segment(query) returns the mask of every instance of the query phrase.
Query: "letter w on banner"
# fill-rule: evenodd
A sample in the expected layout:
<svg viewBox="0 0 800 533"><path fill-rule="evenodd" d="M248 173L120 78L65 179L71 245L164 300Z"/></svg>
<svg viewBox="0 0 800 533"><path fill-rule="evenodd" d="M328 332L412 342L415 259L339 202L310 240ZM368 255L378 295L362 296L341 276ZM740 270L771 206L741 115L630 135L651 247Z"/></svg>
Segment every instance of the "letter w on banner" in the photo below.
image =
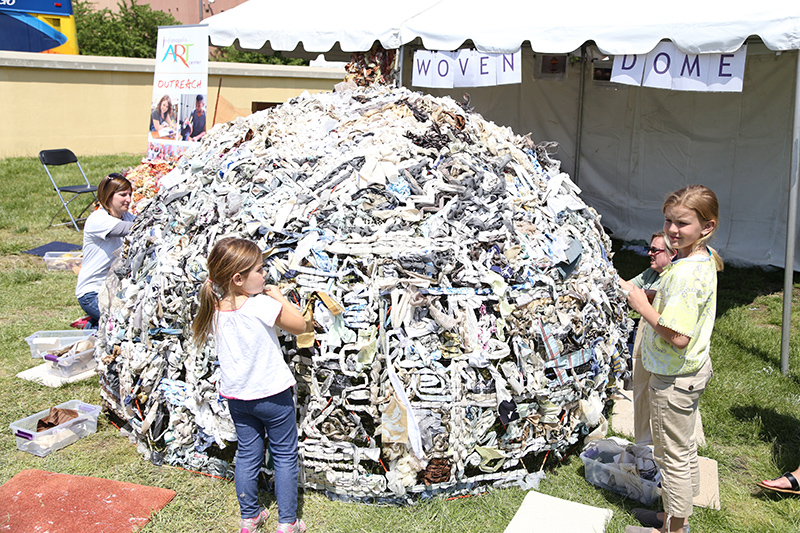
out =
<svg viewBox="0 0 800 533"><path fill-rule="evenodd" d="M461 49L454 52L419 50L414 53L412 76L412 85L418 87L441 88L490 86L522 83L521 49L512 54L489 54L470 49Z"/></svg>
<svg viewBox="0 0 800 533"><path fill-rule="evenodd" d="M149 112L147 159L176 159L194 142L199 141L206 132L206 104L208 76L208 29L206 25L159 27L152 101Z"/></svg>

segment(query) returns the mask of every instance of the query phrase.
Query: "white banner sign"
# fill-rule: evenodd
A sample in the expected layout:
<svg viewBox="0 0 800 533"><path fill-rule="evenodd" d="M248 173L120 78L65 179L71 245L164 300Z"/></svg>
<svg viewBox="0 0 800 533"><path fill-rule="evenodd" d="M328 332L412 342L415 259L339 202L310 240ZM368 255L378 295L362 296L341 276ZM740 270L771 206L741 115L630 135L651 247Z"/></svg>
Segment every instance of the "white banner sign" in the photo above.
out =
<svg viewBox="0 0 800 533"><path fill-rule="evenodd" d="M744 45L737 52L721 54L687 54L680 51L672 42L661 42L649 54L615 56L612 71L611 81L623 84L688 91L715 92L742 92L747 45Z"/></svg>
<svg viewBox="0 0 800 533"><path fill-rule="evenodd" d="M193 143L199 141L206 133L206 103L208 76L208 28L204 25L193 26L181 26L159 27L152 101L150 110L149 131L147 159L175 159Z"/></svg>
<svg viewBox="0 0 800 533"><path fill-rule="evenodd" d="M412 79L412 86L433 88L478 87L521 83L521 49L512 54L487 54L468 49L449 52L419 50L414 53Z"/></svg>

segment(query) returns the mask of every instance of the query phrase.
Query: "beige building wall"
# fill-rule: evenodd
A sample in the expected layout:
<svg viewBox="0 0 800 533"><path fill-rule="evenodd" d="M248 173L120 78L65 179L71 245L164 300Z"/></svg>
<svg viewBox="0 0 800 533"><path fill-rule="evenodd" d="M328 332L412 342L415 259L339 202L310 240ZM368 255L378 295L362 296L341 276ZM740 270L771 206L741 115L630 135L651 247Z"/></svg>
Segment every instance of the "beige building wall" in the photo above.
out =
<svg viewBox="0 0 800 533"><path fill-rule="evenodd" d="M88 56L72 56L0 51L0 158L22 156L36 156L41 149L69 148L79 156L86 155L146 152L155 60ZM313 93L332 90L334 85L344 78L344 68L331 68L223 63L210 63L207 113L209 129L216 114L216 123L224 122L274 104L281 103L306 91Z"/></svg>
<svg viewBox="0 0 800 533"><path fill-rule="evenodd" d="M230 9L242 3L247 0L201 0L141 0L136 3L143 4L149 4L151 9L163 11L172 15L183 24L198 24L201 20ZM93 0L92 3L95 10L107 8L115 12L118 11L119 0ZM201 4L202 6L202 18L200 15Z"/></svg>

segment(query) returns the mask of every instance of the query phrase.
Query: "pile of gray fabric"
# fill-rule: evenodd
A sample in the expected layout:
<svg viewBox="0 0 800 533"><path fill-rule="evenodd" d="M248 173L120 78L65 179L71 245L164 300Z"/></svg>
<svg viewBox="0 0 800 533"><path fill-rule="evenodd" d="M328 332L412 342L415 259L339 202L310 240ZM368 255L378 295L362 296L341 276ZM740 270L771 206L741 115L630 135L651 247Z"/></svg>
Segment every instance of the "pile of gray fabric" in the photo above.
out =
<svg viewBox="0 0 800 533"><path fill-rule="evenodd" d="M437 493L458 494L523 483L531 466L547 452L558 458L601 421L605 401L627 375L625 343L630 325L598 214L578 197L580 192L543 146L488 121L449 98L437 98L401 89L381 88L302 95L278 107L216 126L162 180L159 194L139 205L138 219L106 284L105 306L97 352L103 399L125 424L123 429L147 459L229 478L235 461L236 435L225 402L218 394L219 371L212 338L205 347L193 348L190 329L200 286L207 276L205 258L215 241L230 235L253 239L263 251L268 278L305 312L306 333L282 338L283 351L296 377L302 484L337 498L376 502L408 502Z"/></svg>

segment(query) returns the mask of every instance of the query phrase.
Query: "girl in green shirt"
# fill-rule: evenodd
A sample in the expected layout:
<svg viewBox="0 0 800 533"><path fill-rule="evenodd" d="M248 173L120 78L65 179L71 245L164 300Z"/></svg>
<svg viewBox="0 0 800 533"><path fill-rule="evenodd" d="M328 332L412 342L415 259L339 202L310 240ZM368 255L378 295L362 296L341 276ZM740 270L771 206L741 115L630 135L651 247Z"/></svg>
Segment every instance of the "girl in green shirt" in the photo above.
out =
<svg viewBox="0 0 800 533"><path fill-rule="evenodd" d="M688 529L688 518L693 512L693 496L699 493L699 472L694 431L699 399L712 373L709 351L716 310L716 272L722 269L722 259L706 244L716 229L718 218L718 200L711 190L701 185L691 185L668 195L662 210L665 218L664 229L669 243L677 252L675 260L664 269L656 295L651 305L644 291L627 282L621 282L623 289L629 291L628 302L646 324L642 332L642 364L651 373L649 386L654 455L661 471L664 512L644 522L658 528L661 521L666 532L677 533ZM655 533L658 529L628 526L625 533Z"/></svg>

